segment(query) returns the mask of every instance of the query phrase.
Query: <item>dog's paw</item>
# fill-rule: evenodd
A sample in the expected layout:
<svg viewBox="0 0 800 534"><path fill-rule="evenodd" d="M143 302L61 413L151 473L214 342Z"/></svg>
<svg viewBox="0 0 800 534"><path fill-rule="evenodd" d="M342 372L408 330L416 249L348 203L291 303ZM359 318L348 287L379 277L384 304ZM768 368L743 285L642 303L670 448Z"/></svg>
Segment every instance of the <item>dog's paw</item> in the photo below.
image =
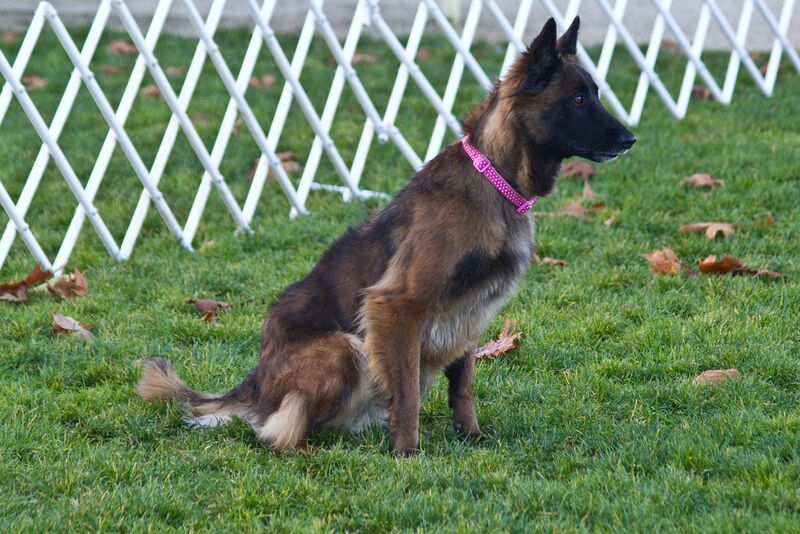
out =
<svg viewBox="0 0 800 534"><path fill-rule="evenodd" d="M453 427L458 436L464 439L477 443L483 440L483 435L476 421L465 424L460 422L454 422Z"/></svg>
<svg viewBox="0 0 800 534"><path fill-rule="evenodd" d="M394 448L392 453L395 458L411 458L417 456L423 451L418 446L411 448L404 448L402 449Z"/></svg>
<svg viewBox="0 0 800 534"><path fill-rule="evenodd" d="M398 458L405 458L414 456L420 453L419 440L416 434L412 435L394 435L392 441L392 451L394 456Z"/></svg>

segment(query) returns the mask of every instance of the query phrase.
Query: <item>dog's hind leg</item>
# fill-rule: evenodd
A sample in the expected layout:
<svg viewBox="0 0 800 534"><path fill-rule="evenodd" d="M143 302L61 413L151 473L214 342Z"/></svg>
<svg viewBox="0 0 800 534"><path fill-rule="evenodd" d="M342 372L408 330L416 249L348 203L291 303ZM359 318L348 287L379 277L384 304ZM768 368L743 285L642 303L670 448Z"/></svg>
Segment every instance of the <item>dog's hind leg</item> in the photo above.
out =
<svg viewBox="0 0 800 534"><path fill-rule="evenodd" d="M253 425L259 438L276 450L297 449L304 447L304 440L310 425L307 402L304 396L297 392L291 392L284 397L278 410L272 413L261 426Z"/></svg>
<svg viewBox="0 0 800 534"><path fill-rule="evenodd" d="M358 367L359 352L353 341L353 337L341 332L332 332L315 338L283 347L283 353L291 356L280 358L272 356L277 365L262 373L261 389L263 393L257 404L242 416L249 421L257 435L264 443L277 450L304 448L305 437L313 425L329 423L345 411L360 379Z"/></svg>

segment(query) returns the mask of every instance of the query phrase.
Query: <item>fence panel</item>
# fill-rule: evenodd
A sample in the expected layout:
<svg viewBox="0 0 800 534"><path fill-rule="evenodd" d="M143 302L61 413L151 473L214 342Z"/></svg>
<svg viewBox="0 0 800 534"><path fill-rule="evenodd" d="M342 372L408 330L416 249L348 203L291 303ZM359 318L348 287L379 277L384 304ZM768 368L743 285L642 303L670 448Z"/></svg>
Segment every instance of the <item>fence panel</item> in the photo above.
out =
<svg viewBox="0 0 800 534"><path fill-rule="evenodd" d="M214 40L227 0L213 0L205 20L191 0L181 0L198 42L180 92L174 90L154 53L173 0L159 0L146 33L141 30L124 0L102 0L80 50L52 5L44 1L37 6L13 63L0 50L0 72L5 80L0 97L0 130L13 97L17 99L42 143L16 203L3 183L11 177L0 175L0 204L10 218L0 239L0 271L17 234L42 268L59 273L68 260L87 218L112 258L123 261L131 256L151 203L180 245L190 250L212 188L216 190L237 227L248 231L270 170L291 206L290 218L307 213L306 202L312 190L329 190L342 194L344 200L389 195L360 188L361 177L375 136L381 144L390 142L415 171L440 150L447 130L460 137L460 125L452 112L465 70L487 91L495 77L502 76L518 51L525 49L523 35L535 1L555 20L562 32L581 9L582 0L569 0L563 11L551 0L520 0L512 22L495 0L471 0L460 33L434 0L420 0L405 45L382 16L380 0L358 0L344 43L340 42L326 16L324 0L308 0L308 10L291 60L286 54L269 25L277 0L244 0L254 27L243 61L235 75ZM765 97L773 93L783 54L800 73L800 57L787 36L796 0L784 0L777 16L763 0L743 0L734 26L715 0L703 0L691 39L673 17L673 0L649 0L655 11L650 38L642 50L623 21L630 4L625 0L585 0L596 4L609 22L596 63L580 44L577 59L594 76L610 109L628 125L639 124L647 97L653 93L676 119L684 118L698 77L713 99L725 106L731 102L742 67ZM50 158L54 162L78 203L59 251L51 262L25 219ZM50 125L46 124L21 80L43 31L52 31L74 67ZM58 142L82 84L89 92L109 129L84 187ZM117 245L94 201L118 144L143 188L121 244ZM115 13L139 53L118 106L114 110L91 70L92 59L111 15ZM172 111L152 165L147 168L124 127L148 71ZM181 130L204 170L187 221L180 225L158 185ZM386 108L381 114L351 63L365 27L369 25L396 58L398 67ZM212 149L206 147L187 113L207 59L222 81L230 98ZM243 206L237 202L219 168L239 116L262 153ZM280 69L284 82L275 114L266 131L244 96L263 45ZM425 155L417 154L395 123L409 81L418 88L437 114ZM276 152L292 104L296 102L315 137L298 184L293 184ZM422 36L431 27L442 34L456 52L444 93L440 96L415 61ZM336 61L335 73L321 113L315 108L300 79L312 39L321 38ZM346 83L367 118L352 161L347 164L330 133ZM500 72L487 72L470 50L483 22L497 25L506 41L506 51ZM641 72L630 104L625 106L607 79L615 52L624 48ZM674 45L687 61L679 91L673 96L655 70L666 30L674 39ZM716 80L701 58L712 22L722 32L731 52L724 79ZM745 47L754 15L764 19L773 40L767 65L760 71ZM342 185L321 184L314 181L323 155L331 162Z"/></svg>

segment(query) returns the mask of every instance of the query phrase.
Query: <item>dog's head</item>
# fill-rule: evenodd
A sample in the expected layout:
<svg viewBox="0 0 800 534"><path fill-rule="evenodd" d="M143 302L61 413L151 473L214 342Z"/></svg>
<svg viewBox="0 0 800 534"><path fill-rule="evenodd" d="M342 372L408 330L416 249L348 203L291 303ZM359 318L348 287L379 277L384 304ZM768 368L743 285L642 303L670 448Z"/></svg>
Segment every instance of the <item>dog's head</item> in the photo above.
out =
<svg viewBox="0 0 800 534"><path fill-rule="evenodd" d="M580 67L575 59L580 20L576 17L569 29L557 41L555 20L551 18L526 51L522 53L500 85L500 97L519 100L511 108L517 128L522 128L533 143L540 149L559 159L578 156L598 162L608 161L630 149L636 140L635 136L604 108L598 97L598 88L587 71Z"/></svg>

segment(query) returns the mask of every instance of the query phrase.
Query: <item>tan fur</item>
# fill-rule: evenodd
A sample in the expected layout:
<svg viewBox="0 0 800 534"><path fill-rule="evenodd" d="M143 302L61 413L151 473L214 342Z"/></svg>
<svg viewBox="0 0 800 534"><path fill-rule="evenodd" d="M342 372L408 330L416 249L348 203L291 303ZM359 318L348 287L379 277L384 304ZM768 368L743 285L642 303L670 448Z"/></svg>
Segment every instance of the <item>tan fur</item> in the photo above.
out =
<svg viewBox="0 0 800 534"><path fill-rule="evenodd" d="M300 447L307 429L306 402L302 395L292 392L284 398L278 410L269 416L265 424L257 430L259 438L278 450L290 449Z"/></svg>
<svg viewBox="0 0 800 534"><path fill-rule="evenodd" d="M164 360L162 364L155 360L143 360L141 374L136 389L140 397L148 401L165 401L181 397L189 388L178 376L173 366Z"/></svg>

